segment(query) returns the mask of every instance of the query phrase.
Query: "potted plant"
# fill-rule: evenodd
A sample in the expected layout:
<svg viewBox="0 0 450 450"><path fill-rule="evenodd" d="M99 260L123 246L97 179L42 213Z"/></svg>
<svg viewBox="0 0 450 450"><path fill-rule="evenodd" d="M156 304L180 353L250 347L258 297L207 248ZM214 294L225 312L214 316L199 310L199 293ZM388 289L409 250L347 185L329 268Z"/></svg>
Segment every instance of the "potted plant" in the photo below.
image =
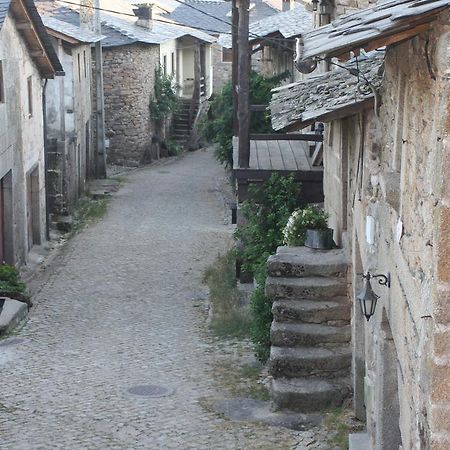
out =
<svg viewBox="0 0 450 450"><path fill-rule="evenodd" d="M334 247L333 234L333 230L327 227L328 214L317 206L309 205L304 208L294 211L291 215L283 231L284 241L288 246L300 246L304 245L311 248L318 249L330 249Z"/></svg>

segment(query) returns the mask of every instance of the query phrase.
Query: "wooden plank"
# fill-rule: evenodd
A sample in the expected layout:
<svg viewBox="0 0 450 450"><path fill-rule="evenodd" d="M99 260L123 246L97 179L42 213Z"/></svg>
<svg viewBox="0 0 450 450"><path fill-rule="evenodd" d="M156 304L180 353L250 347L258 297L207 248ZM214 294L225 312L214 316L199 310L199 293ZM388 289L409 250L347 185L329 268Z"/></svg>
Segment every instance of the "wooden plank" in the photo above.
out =
<svg viewBox="0 0 450 450"><path fill-rule="evenodd" d="M258 162L258 154L255 141L250 141L250 159L249 168L253 169L257 169L259 165Z"/></svg>
<svg viewBox="0 0 450 450"><path fill-rule="evenodd" d="M323 141L323 136L319 134L312 133L304 134L297 133L289 134L281 134L271 133L269 134L250 134L250 139L253 140L297 140L304 141L319 142Z"/></svg>
<svg viewBox="0 0 450 450"><path fill-rule="evenodd" d="M323 160L323 143L317 143L316 146L315 150L312 157L311 164L313 166L318 166L322 164Z"/></svg>
<svg viewBox="0 0 450 450"><path fill-rule="evenodd" d="M273 170L283 170L285 169L281 155L280 147L279 146L278 141L273 140L271 141L267 141L268 149Z"/></svg>
<svg viewBox="0 0 450 450"><path fill-rule="evenodd" d="M284 163L285 169L288 170L298 170L298 166L294 155L291 147L288 141L278 141L278 142Z"/></svg>
<svg viewBox="0 0 450 450"><path fill-rule="evenodd" d="M258 155L258 169L261 170L272 170L272 166L269 152L267 142L265 141L255 141L257 147Z"/></svg>
<svg viewBox="0 0 450 450"><path fill-rule="evenodd" d="M285 176L292 174L296 180L303 181L316 181L321 182L323 179L323 170L305 171L296 171L286 170L280 171L266 170L238 169L233 172L237 180L244 180L250 182L252 181L265 180L269 179L272 174L275 173Z"/></svg>
<svg viewBox="0 0 450 450"><path fill-rule="evenodd" d="M307 171L311 170L311 167L308 159L305 153L305 151L303 147L296 145L296 142L290 141L289 140L289 145L290 143L295 158L297 162L298 167L300 171Z"/></svg>

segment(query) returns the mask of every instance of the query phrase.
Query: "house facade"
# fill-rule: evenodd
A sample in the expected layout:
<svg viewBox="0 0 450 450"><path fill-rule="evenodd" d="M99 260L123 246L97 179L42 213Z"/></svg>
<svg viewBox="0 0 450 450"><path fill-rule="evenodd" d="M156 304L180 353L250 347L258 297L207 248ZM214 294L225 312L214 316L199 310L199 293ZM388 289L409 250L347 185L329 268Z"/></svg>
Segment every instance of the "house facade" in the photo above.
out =
<svg viewBox="0 0 450 450"><path fill-rule="evenodd" d="M450 443L449 287L450 283L448 225L449 221L448 140L449 131L448 108L449 35L450 25L449 2L432 1L425 4L412 0L400 3L385 1L341 19L304 36L302 60L320 57L346 59L359 55L361 49L372 50L387 46L382 66L377 72L379 83L367 76L361 61L348 78L356 77L359 86L355 91L355 98L339 103L336 98L314 99L300 111L285 114L286 122L273 123L276 129L302 129L311 120L327 122L324 144L324 182L325 208L330 216L330 225L335 231L335 241L347 250L349 257L349 297L352 303L352 340L354 404L356 416L367 422L367 435L350 437L351 448L398 449L449 449ZM370 279L371 287L379 299L373 316L367 321L360 309L358 297L367 299L367 274L388 276L390 282L382 285L383 277ZM328 92L333 86L333 75L323 75L309 82ZM356 439L364 441L364 447L357 447ZM356 98L364 91L367 99ZM373 24L368 31L366 23Z"/></svg>
<svg viewBox="0 0 450 450"><path fill-rule="evenodd" d="M51 17L43 16L43 20L51 39L52 44L63 66L66 76L48 82L46 100L48 161L47 168L47 192L52 220L57 221L59 217L72 214L76 207L78 199L85 191L87 180L94 175L96 158L94 139L94 127L92 121L94 102L92 88L94 84L91 53L91 45L102 38L88 30Z"/></svg>
<svg viewBox="0 0 450 450"><path fill-rule="evenodd" d="M102 16L102 32L106 37L103 43L104 85L105 101L105 126L108 150L108 161L117 164L135 166L158 158L161 152L160 144L170 136L170 127L155 121L151 114L150 103L154 97L155 75L159 67L165 74L173 77L179 88L179 95L192 103L198 103L203 98L207 98L212 92L211 52L210 46L214 39L208 34L153 18L150 4L134 10L138 17L125 19L107 16Z"/></svg>
<svg viewBox="0 0 450 450"><path fill-rule="evenodd" d="M45 151L43 102L46 80L63 74L62 68L52 47L47 34L33 2L22 0L3 1L0 10L0 261L18 265L26 262L28 253L34 245L41 245L46 239Z"/></svg>

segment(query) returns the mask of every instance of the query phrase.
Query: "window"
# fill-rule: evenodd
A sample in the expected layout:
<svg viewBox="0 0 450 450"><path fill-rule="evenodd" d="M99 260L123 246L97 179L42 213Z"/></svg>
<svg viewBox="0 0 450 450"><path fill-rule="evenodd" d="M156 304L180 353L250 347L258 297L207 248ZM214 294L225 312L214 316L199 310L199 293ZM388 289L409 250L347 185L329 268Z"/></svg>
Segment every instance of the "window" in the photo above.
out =
<svg viewBox="0 0 450 450"><path fill-rule="evenodd" d="M27 83L28 101L28 113L29 117L32 117L33 113L33 96L32 87L33 89L32 82L32 78L30 75L27 79Z"/></svg>
<svg viewBox="0 0 450 450"><path fill-rule="evenodd" d="M77 57L78 65L78 69L79 81L81 81L81 68L80 53L78 53Z"/></svg>
<svg viewBox="0 0 450 450"><path fill-rule="evenodd" d="M222 62L232 63L233 59L233 54L232 49L224 48L222 48Z"/></svg>
<svg viewBox="0 0 450 450"><path fill-rule="evenodd" d="M163 74L166 75L167 75L167 57L165 54L163 57Z"/></svg>
<svg viewBox="0 0 450 450"><path fill-rule="evenodd" d="M4 80L3 75L3 69L2 62L0 59L0 103L4 103L5 101Z"/></svg>
<svg viewBox="0 0 450 450"><path fill-rule="evenodd" d="M175 74L175 55L173 51L171 54L171 71L172 75Z"/></svg>
<svg viewBox="0 0 450 450"><path fill-rule="evenodd" d="M86 52L84 49L83 53L84 65L84 77L87 78L87 65L86 56Z"/></svg>

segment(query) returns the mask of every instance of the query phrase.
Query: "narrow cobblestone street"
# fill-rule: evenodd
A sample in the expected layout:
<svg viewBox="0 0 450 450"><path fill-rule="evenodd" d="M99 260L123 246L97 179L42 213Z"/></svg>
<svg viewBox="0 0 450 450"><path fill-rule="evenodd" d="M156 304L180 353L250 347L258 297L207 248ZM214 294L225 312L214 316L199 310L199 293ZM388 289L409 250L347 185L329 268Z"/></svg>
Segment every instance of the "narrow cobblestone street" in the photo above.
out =
<svg viewBox="0 0 450 450"><path fill-rule="evenodd" d="M0 344L0 369L2 384L0 391L0 449L252 449L293 448L298 434L292 430L229 420L202 407L200 399L217 395L217 385L210 374L218 349L205 333L205 315L197 305L207 295L201 280L203 269L229 246L232 230L219 186L225 184L225 174L210 152L199 151L162 164L139 169L128 174L127 180L111 201L106 217L75 236L66 246L52 268L52 273L35 297L28 321L16 334ZM150 397L130 393L128 389L142 385L155 385L167 389L166 396Z"/></svg>

